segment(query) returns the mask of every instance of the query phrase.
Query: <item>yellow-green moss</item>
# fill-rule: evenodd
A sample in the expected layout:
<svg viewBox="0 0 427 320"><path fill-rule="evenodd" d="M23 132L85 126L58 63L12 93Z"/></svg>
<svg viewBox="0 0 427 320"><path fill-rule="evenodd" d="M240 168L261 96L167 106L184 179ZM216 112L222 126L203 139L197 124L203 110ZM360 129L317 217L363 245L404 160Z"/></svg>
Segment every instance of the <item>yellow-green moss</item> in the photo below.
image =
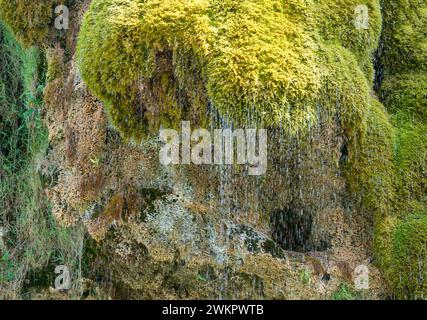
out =
<svg viewBox="0 0 427 320"><path fill-rule="evenodd" d="M384 103L389 111L394 114L400 113L401 115L400 120L410 121L427 122L427 73L418 73L417 69L412 73L400 74L386 78L382 84L381 91ZM400 123L396 123L396 125L400 125Z"/></svg>
<svg viewBox="0 0 427 320"><path fill-rule="evenodd" d="M384 25L382 37L382 62L384 66L384 71L386 75L410 71L417 72L427 70L427 3L423 0L415 0L411 1L405 0L396 0L392 1L386 0L382 0L381 3L383 15Z"/></svg>
<svg viewBox="0 0 427 320"><path fill-rule="evenodd" d="M387 216L378 223L376 227L375 242L375 248L377 255L377 261L390 285L397 299L425 299L427 290L427 217L426 212L421 211L402 218Z"/></svg>
<svg viewBox="0 0 427 320"><path fill-rule="evenodd" d="M298 99L302 101L308 96L314 97L317 81L312 49L308 48L308 38L302 27L290 22L280 1L273 0L236 2L232 1L112 1L94 1L85 17L79 39L78 52L82 74L92 91L106 102L115 123L125 135L143 131L144 119L135 114L138 80L142 78L150 78L155 70L156 56L165 51L172 52L177 81L184 82L181 63L189 61L189 54L193 65L198 65L210 100L217 109L236 120L246 119L249 110L254 110L259 119L261 114L267 123L282 121L289 117L290 101ZM287 38L298 39L294 48ZM143 114L145 106L139 106Z"/></svg>
<svg viewBox="0 0 427 320"><path fill-rule="evenodd" d="M405 213L413 212L415 202L417 207L427 208L425 196L427 191L427 101L427 76L426 72L427 54L426 30L427 26L427 6L425 2L396 1L388 4L384 4L385 27L383 36L385 45L382 62L386 76L381 87L381 95L386 107L392 115L393 124L397 127L395 146L395 161L399 176L399 182L397 186L400 200L399 210Z"/></svg>
<svg viewBox="0 0 427 320"><path fill-rule="evenodd" d="M377 100L371 99L371 104L368 111L367 118L367 129L364 138L350 156L348 171L347 176L351 190L357 194L360 194L365 205L376 213L378 220L391 212L394 201L396 201L395 190L395 184L396 178L393 155L393 143L395 135L395 130L385 109Z"/></svg>
<svg viewBox="0 0 427 320"><path fill-rule="evenodd" d="M380 77L381 83L380 94L385 106L390 113L391 122L395 128L395 137L393 141L393 160L395 176L394 188L395 201L388 203L389 215L377 220L375 247L379 265L398 298L427 298L427 220L426 216L427 208L426 196L427 192L427 106L426 102L427 86L426 68L427 64L427 5L425 1L414 1L398 0L396 1L382 1L384 24L379 59L381 67Z"/></svg>
<svg viewBox="0 0 427 320"><path fill-rule="evenodd" d="M46 42L51 31L53 18L53 6L55 2L54 0L40 0L36 1L30 0L0 0L0 18L10 25L16 36L24 45L28 46L38 44L42 44Z"/></svg>
<svg viewBox="0 0 427 320"><path fill-rule="evenodd" d="M125 137L140 137L151 122L146 99L140 95L141 88L155 76L159 66L158 56L170 52L173 67L169 74L169 89L158 90L173 97L178 87L181 91L192 76L187 70L193 70L193 77L199 79L198 84L189 86L197 92L190 95L190 107L178 100L171 104L172 114L180 114L178 108L206 109L209 103L236 123L244 124L256 122L265 126L280 125L292 133L305 129L318 121L319 106L334 114L337 100L342 107L344 118L356 117L346 123L359 124L367 107L369 83L360 76L375 47L380 29L380 19L378 13L378 1L367 1L373 13L372 24L369 30L357 30L357 39L353 39L354 25L349 21L354 17L355 1L344 1L341 6L320 4L315 1L292 0L284 4L281 0L243 1L205 0L201 1L189 0L110 0L104 1L94 0L85 16L79 37L77 54L82 75L89 87L106 105L113 121ZM320 22L330 16L332 11L337 17L345 11L348 21L340 27L332 20L329 26L336 36L330 36L327 30L319 30ZM319 98L326 91L329 95L319 103ZM344 82L336 81L335 77L340 77ZM327 40L321 40L326 33Z"/></svg>
<svg viewBox="0 0 427 320"><path fill-rule="evenodd" d="M413 298L422 299L426 299L427 287L427 216L425 212L424 214L415 214L406 218L397 226L392 235L391 273L390 278L393 282L398 298L413 299Z"/></svg>
<svg viewBox="0 0 427 320"><path fill-rule="evenodd" d="M262 1L211 1L210 13L213 27L213 37L209 59L207 65L208 91L213 103L223 114L227 114L233 119L245 120L249 115L260 120L266 125L282 124L285 128L303 128L312 122L315 112L314 101L320 85L320 71L315 59L315 47L307 26L292 17L309 15L311 9L301 1L289 1L286 5L279 1L266 0Z"/></svg>
<svg viewBox="0 0 427 320"><path fill-rule="evenodd" d="M396 151L396 167L397 165L400 180L399 187L399 191L401 203L405 204L408 208L411 200L420 200L425 202L425 197L427 190L427 124L407 122L401 125L400 125L397 131L397 138L395 143ZM398 115L395 121L401 121Z"/></svg>
<svg viewBox="0 0 427 320"><path fill-rule="evenodd" d="M315 2L319 7L318 13L319 17L317 20L319 29L322 36L327 42L340 44L345 48L350 50L355 56L359 65L365 73L370 83L373 78L373 54L377 48L381 30L382 20L379 1L375 0L316 0ZM367 22L368 28L357 27L356 22L360 14L356 9L366 5L368 17Z"/></svg>

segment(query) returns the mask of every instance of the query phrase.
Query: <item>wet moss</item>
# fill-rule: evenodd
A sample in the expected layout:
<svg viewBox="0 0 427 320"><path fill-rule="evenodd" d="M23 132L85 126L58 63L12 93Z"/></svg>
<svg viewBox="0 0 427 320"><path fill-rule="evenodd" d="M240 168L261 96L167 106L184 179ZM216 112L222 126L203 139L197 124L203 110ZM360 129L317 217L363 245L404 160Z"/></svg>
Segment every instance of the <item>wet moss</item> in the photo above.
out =
<svg viewBox="0 0 427 320"><path fill-rule="evenodd" d="M283 126L290 134L305 130L316 122L320 104L322 109L335 114L337 100L343 108L343 118L348 118L346 125L357 127L366 109L371 77L365 78L366 66L371 66L370 58L378 40L380 24L377 1L366 1L372 12L370 30L353 30L355 1L345 1L339 5L293 0L285 4L278 0L219 1L215 0L195 1L172 0L168 1L114 0L102 1L94 0L86 13L79 36L77 52L81 73L92 92L103 100L110 112L112 121L125 137L141 138L155 117L164 117L167 125L182 117L180 109L188 108L204 112L209 104L237 124L255 123L266 126ZM159 82L159 55L171 51L170 66ZM177 96L189 83L192 92L184 104ZM160 98L147 102L144 91ZM344 12L346 24L333 19ZM197 84L187 80L195 76L199 80ZM318 96L327 97L319 102ZM326 20L330 22L325 25L320 22ZM159 83L153 87L146 84ZM160 110L149 111L153 107Z"/></svg>
<svg viewBox="0 0 427 320"><path fill-rule="evenodd" d="M359 66L364 72L370 83L373 79L373 56L377 48L381 31L382 19L379 1L373 0L340 0L322 1L317 0L319 8L319 13L321 16L318 20L318 27L321 34L328 43L337 43L352 52L355 56ZM357 27L356 23L357 19L361 19L361 25ZM367 16L365 17L363 10L367 10L366 12ZM366 25L362 25L366 17Z"/></svg>
<svg viewBox="0 0 427 320"><path fill-rule="evenodd" d="M398 298L405 299L425 299L427 290L427 215L425 211L424 213L414 214L404 219L395 229L392 235L391 270L390 279L393 279L393 284Z"/></svg>
<svg viewBox="0 0 427 320"><path fill-rule="evenodd" d="M258 4L252 1L245 1L241 3L212 1L94 1L84 19L79 38L78 52L83 77L93 92L106 102L113 120L125 136L140 135L146 125L144 118L146 110L140 105L142 115L135 114L136 104L140 102L136 100L139 79L150 79L156 69L156 58L159 53L172 50L177 82L184 82L181 63L190 61L187 56L194 57L192 64L203 68L200 72L206 80L205 90L213 104L224 114L239 118L245 110L255 108L259 112L264 112L270 118L269 122L283 118L285 110L282 106L286 104L285 89L292 85L294 98L302 97L314 91L306 89L308 85L314 85L316 76L312 69L301 60L309 60L310 53L302 54L305 49L302 28L287 20L286 14L277 1L266 0ZM289 36L300 38L297 49L293 52L286 48L291 46L285 39L286 30L292 30ZM262 25L250 18L262 14ZM279 28L275 27L276 20L284 24ZM278 7L277 11L270 10L273 5ZM243 29L245 36L240 36ZM279 43L274 39L282 39ZM289 24L289 28L282 27Z"/></svg>
<svg viewBox="0 0 427 320"><path fill-rule="evenodd" d="M408 72L417 72L427 70L427 5L425 1L419 0L412 1L402 0L391 1L381 0L384 24L382 38L381 60L384 67L385 76Z"/></svg>
<svg viewBox="0 0 427 320"><path fill-rule="evenodd" d="M363 140L349 157L349 164L347 173L347 177L351 191L361 196L363 203L377 215L377 219L382 219L382 217L392 212L392 205L396 200L395 186L396 178L393 153L393 144L395 136L395 130L392 125L389 116L383 106L377 101L372 98L371 103L367 116L367 129Z"/></svg>
<svg viewBox="0 0 427 320"><path fill-rule="evenodd" d="M0 18L10 25L16 36L24 45L28 46L46 43L50 32L53 19L53 6L55 1L51 0L32 1L30 0L0 0Z"/></svg>
<svg viewBox="0 0 427 320"><path fill-rule="evenodd" d="M425 298L427 292L426 247L427 236L426 229L426 210L427 152L426 86L427 46L426 37L427 15L427 4L423 1L382 1L384 21L383 31L379 53L381 85L379 91L384 104L390 114L390 120L395 129L395 136L393 140L394 201L388 203L388 214L377 221L375 243L378 262L398 298Z"/></svg>
<svg viewBox="0 0 427 320"><path fill-rule="evenodd" d="M252 123L264 126L282 126L286 134L295 135L312 127L322 119L331 127L337 127L345 141L346 159L342 162L350 189L376 217L375 246L378 260L390 284L400 268L394 265L396 242L408 216L425 207L426 143L425 111L426 29L426 4L422 1L381 1L367 0L313 1L291 0L284 5L280 0L244 1L194 0L93 0L85 16L78 40L77 55L81 73L90 90L105 103L113 123L125 138L141 139L146 133L163 125L171 127L189 114L203 114L210 107L238 125ZM374 98L371 91L373 74L372 57L378 45L381 29L380 1L384 21L379 57L384 79L379 93L386 108ZM356 7L366 5L369 16L369 28L355 28ZM394 285L399 294L407 289ZM201 123L203 117L195 116Z"/></svg>

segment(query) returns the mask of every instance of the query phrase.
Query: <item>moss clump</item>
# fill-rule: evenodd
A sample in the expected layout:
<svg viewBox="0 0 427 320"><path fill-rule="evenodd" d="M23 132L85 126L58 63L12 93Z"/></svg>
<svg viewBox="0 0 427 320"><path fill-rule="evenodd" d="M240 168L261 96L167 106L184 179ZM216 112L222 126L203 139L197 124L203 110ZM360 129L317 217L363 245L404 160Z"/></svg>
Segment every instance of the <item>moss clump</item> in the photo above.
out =
<svg viewBox="0 0 427 320"><path fill-rule="evenodd" d="M124 1L111 0L107 1L93 1L84 19L79 36L78 53L80 68L83 77L90 88L105 104L109 111L113 122L125 137L140 138L146 131L149 125L146 115L149 119L149 101L145 101L140 93L145 86L156 83L155 87L159 93L171 97L171 88L170 81L163 76L164 81L153 80L157 60L160 54L172 46L168 42L172 41L177 34L170 34L171 28L175 20L188 21L181 31L186 30L192 30L191 34L196 34L197 21L192 20L192 12L198 12L204 2L190 3L186 6L176 6L175 18L170 8L175 8L174 4L167 2L170 7L158 0L159 9L171 14L163 23L159 23L161 17L151 16L143 17L151 2L139 1ZM189 39L181 45L188 47ZM147 19L153 20L144 24ZM161 96L157 101L162 102ZM174 107L173 101L169 106ZM167 77L174 76L167 73ZM193 47L198 47L195 42ZM150 43L154 48L149 48Z"/></svg>
<svg viewBox="0 0 427 320"><path fill-rule="evenodd" d="M405 0L397 0L393 1L381 0L384 24L382 39L381 61L384 66L384 71L386 76L398 73L427 71L427 3L422 0L409 1Z"/></svg>
<svg viewBox="0 0 427 320"><path fill-rule="evenodd" d="M390 206L396 200L395 187L396 176L394 167L393 148L393 143L395 135L395 130L391 124L389 116L383 106L377 101L372 98L367 117L367 129L364 138L354 151L350 156L347 176L351 190L358 194L360 194L365 205L379 215L378 219L391 212Z"/></svg>
<svg viewBox="0 0 427 320"><path fill-rule="evenodd" d="M389 275L395 288L398 298L411 299L425 299L427 290L427 216L425 212L424 214L414 214L404 219L395 229L391 238L391 270Z"/></svg>
<svg viewBox="0 0 427 320"><path fill-rule="evenodd" d="M409 3L405 1L397 1L392 4L384 4L385 23L383 40L386 45L381 60L384 67L385 78L381 87L381 95L385 105L391 114L393 123L397 129L395 144L395 161L397 172L399 176L398 190L400 201L399 210L403 212L413 212L414 204L426 208L427 176L427 102L426 98L427 90L427 77L425 72L427 61L427 43L425 39L427 23L427 5L423 2Z"/></svg>
<svg viewBox="0 0 427 320"><path fill-rule="evenodd" d="M316 62L316 49L307 25L299 21L302 17L309 16L311 8L301 1L289 1L286 5L279 1L264 0L260 1L211 1L210 12L213 36L207 64L208 92L213 104L223 113L243 123L250 116L266 125L282 124L286 128L303 128L312 122L315 112L314 101L320 87L319 68Z"/></svg>
<svg viewBox="0 0 427 320"><path fill-rule="evenodd" d="M28 46L36 44L42 44L46 42L51 31L53 19L53 6L56 2L53 0L40 0L36 1L28 0L0 0L0 18L10 25L16 36L24 45Z"/></svg>
<svg viewBox="0 0 427 320"><path fill-rule="evenodd" d="M373 0L317 0L316 2L319 7L318 14L321 16L317 19L320 32L326 42L339 44L350 51L354 54L359 65L366 75L370 83L373 78L373 66L372 62L374 53L377 48L381 30L382 20L379 1ZM359 17L363 19L362 12L358 12L357 9L362 7L367 8L368 19L367 20L367 28L363 26L357 26L356 22Z"/></svg>
<svg viewBox="0 0 427 320"><path fill-rule="evenodd" d="M427 73L413 73L399 74L386 78L383 83L381 89L381 94L388 111L394 114L399 114L399 120L396 125L401 125L403 121L427 122L427 101L426 97L427 93Z"/></svg>
<svg viewBox="0 0 427 320"><path fill-rule="evenodd" d="M153 114L161 118L164 112L168 120L187 116L182 110L204 113L209 104L237 124L257 123L266 126L281 126L292 133L307 129L318 120L319 106L332 114L336 113L336 100L342 105L344 117L351 118L354 126L359 123L367 106L370 82L360 77L369 61L380 30L380 19L378 13L378 1L366 1L373 12L371 29L354 31L354 25L350 23L356 4L352 1L344 1L341 6L298 0L289 1L285 4L278 0L246 1L192 0L125 0L94 0L86 13L79 36L77 52L81 73L89 88L106 104L114 123L125 137L139 137L153 122ZM165 64L164 55L169 55L169 67L162 77L167 81L154 80ZM333 16L338 16L345 11L348 21L339 27ZM154 104L144 95L144 90L157 98ZM328 30L320 30L321 22L329 19ZM326 91L328 95L320 104L319 99ZM160 102L165 102L166 106L161 110ZM344 82L336 81L335 76L339 76ZM334 31L334 36L330 36L329 29ZM188 80L196 78L197 83Z"/></svg>
<svg viewBox="0 0 427 320"><path fill-rule="evenodd" d="M385 216L379 216L376 222L375 244L378 262L398 298L418 298L425 299L427 292L426 250L427 246L426 218L427 206L426 200L427 184L427 131L426 104L427 78L425 74L427 63L427 44L426 40L427 20L427 6L425 1L382 1L384 21L382 43L379 54L380 70L380 95L390 115L391 122L394 127L395 134L392 140L393 150L393 166L390 166L390 175L393 174L394 200L384 202L385 198L377 202L386 204L387 211ZM380 153L376 158L383 157Z"/></svg>

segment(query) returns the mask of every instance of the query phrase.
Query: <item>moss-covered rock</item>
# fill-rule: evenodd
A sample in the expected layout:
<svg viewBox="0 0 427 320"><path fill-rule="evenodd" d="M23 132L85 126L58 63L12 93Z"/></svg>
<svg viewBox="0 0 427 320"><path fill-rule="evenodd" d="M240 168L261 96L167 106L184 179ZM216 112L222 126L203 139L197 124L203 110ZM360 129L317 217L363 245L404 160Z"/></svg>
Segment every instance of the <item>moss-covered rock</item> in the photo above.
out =
<svg viewBox="0 0 427 320"><path fill-rule="evenodd" d="M425 287L424 268L414 277L419 260L412 257L423 259L424 218L418 218L417 212L425 212L426 176L426 51L426 6L424 1L384 1L366 0L312 1L246 0L241 1L217 0L93 0L84 18L79 36L77 55L81 74L88 87L107 106L112 122L125 138L139 139L160 125L173 126L182 119L190 118L200 124L204 122L206 111L214 109L237 125L255 124L272 127L283 127L285 135L295 135L321 123L325 131L334 129L343 141L343 159L347 181L352 193L361 199L365 208L375 215L375 245L377 261L398 297L422 297ZM384 106L376 100L371 91L373 74L373 55L378 45L382 29L378 75L383 82L379 92ZM358 28L355 24L358 15L366 9L368 14L368 28ZM421 231L413 234L416 225Z"/></svg>
<svg viewBox="0 0 427 320"><path fill-rule="evenodd" d="M394 188L395 200L387 203L388 211L387 215L377 220L375 248L377 252L377 259L386 277L398 298L425 298L427 293L426 244L426 214L427 204L426 200L427 186L427 125L426 110L427 78L425 74L427 63L427 44L426 40L427 20L427 6L425 1L382 1L384 23L379 58L379 66L380 94L385 106L390 114L391 122L395 128L395 136L393 140Z"/></svg>
<svg viewBox="0 0 427 320"><path fill-rule="evenodd" d="M389 279L397 298L402 299L425 299L427 287L426 277L427 273L427 215L425 213L415 213L403 219L386 219L392 223L385 222L378 228L380 236L377 243L377 249L383 258L380 262L385 272L385 276Z"/></svg>
<svg viewBox="0 0 427 320"><path fill-rule="evenodd" d="M10 25L16 36L23 44L27 45L41 44L47 41L49 33L51 32L53 17L53 6L55 2L54 0L43 0L39 1L23 0L0 0L0 18Z"/></svg>
<svg viewBox="0 0 427 320"><path fill-rule="evenodd" d="M207 92L210 100L223 114L227 114L236 120L246 118L248 110L254 109L256 115L264 114L265 121L269 123L284 120L289 109L291 100L303 99L309 95L313 98L318 80L315 70L313 50L309 48L309 38L301 25L291 22L280 1L265 1L258 3L251 1L235 2L199 1L94 1L85 17L79 39L78 53L80 58L80 66L83 77L93 92L106 102L113 120L125 136L138 136L147 125L144 121L147 107L141 99L136 100L142 79L150 79L157 70L159 53L172 51L173 68L170 74L165 74L166 83L174 78L182 85L188 75L182 73L188 64L200 67L197 71L205 84L203 90ZM300 39L293 45L287 38ZM260 22L253 18L261 15Z"/></svg>
<svg viewBox="0 0 427 320"><path fill-rule="evenodd" d="M382 56L382 62L384 66L384 71L386 75L407 72L418 72L422 70L427 70L427 5L425 1L421 0L410 1L406 0L401 0L391 1L383 0L381 2L384 24L382 39L382 46L381 50Z"/></svg>
<svg viewBox="0 0 427 320"><path fill-rule="evenodd" d="M169 51L171 68L157 87L161 95L169 95L173 103L167 103L173 114L180 114L179 109L188 108L205 112L209 103L223 115L240 124L257 123L266 126L282 126L290 132L297 132L313 125L317 120L319 106L332 114L336 113L336 103L351 110L342 110L343 117L355 118L347 122L360 122L367 107L371 77L366 80L360 76L371 67L370 58L378 40L381 20L378 11L378 1L367 1L368 7L373 11L370 30L354 30L353 19L356 5L354 1L344 1L340 6L293 0L285 4L277 0L218 1L214 0L197 1L183 0L166 1L114 0L102 1L94 0L86 14L80 32L77 52L82 75L91 90L107 105L113 122L125 137L140 137L152 120L149 116L149 103L141 92L158 72L161 65L159 56ZM199 78L195 97L188 105L179 101L177 89L185 88L189 77ZM343 12L345 23L336 20ZM325 97L319 102L318 96Z"/></svg>
<svg viewBox="0 0 427 320"><path fill-rule="evenodd" d="M337 43L349 50L355 55L359 65L365 73L370 82L373 78L373 66L372 62L374 53L376 51L381 31L382 19L379 2L374 0L366 0L362 1L358 0L316 0L315 3L319 6L318 13L320 15L317 20L319 30L323 38L328 42Z"/></svg>
<svg viewBox="0 0 427 320"><path fill-rule="evenodd" d="M364 138L354 151L350 156L347 177L351 190L362 197L363 203L377 215L377 220L392 212L392 206L396 199L396 192L395 188L396 176L394 165L393 152L393 143L395 135L395 130L391 124L389 116L383 106L377 101L372 98L371 103L367 116L367 128Z"/></svg>

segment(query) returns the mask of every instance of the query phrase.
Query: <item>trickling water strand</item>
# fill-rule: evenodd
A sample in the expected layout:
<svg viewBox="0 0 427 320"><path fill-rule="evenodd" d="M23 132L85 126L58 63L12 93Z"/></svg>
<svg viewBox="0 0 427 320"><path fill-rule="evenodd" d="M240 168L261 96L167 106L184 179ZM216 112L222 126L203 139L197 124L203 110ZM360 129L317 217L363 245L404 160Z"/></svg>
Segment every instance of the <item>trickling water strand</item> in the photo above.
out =
<svg viewBox="0 0 427 320"><path fill-rule="evenodd" d="M230 165L223 164L221 165L216 165L213 170L218 177L219 182L218 186L219 204L219 212L220 223L216 241L217 245L221 246L221 250L224 255L220 262L222 265L222 273L220 277L222 281L219 292L219 299L227 299L229 295L227 288L228 288L228 279L229 275L227 266L229 261L228 253L230 248L230 234L228 222L231 218L231 211L233 198L233 194L229 192L232 190L233 185L231 180L233 167ZM222 130L227 129L232 129L232 123L228 121L226 116L221 116L217 110L215 109L213 105L209 105L208 110L210 118L211 130L212 137L215 130L220 129ZM225 147L223 143L221 147Z"/></svg>
<svg viewBox="0 0 427 320"><path fill-rule="evenodd" d="M242 177L241 171L235 175L236 166L226 165L215 166L214 172L218 179L219 214L220 222L216 223L217 237L215 241L221 248L223 269L219 277L221 281L219 297L223 299L233 297L233 291L229 277L234 270L228 268L237 257L229 256L230 252L237 252L236 248L230 248L233 244L233 232L230 223L250 223L258 221L260 214L267 214L271 216L270 226L274 240L286 250L306 251L323 249L324 245L317 239L313 239L313 233L317 231L315 225L317 216L325 209L338 206L334 179L338 174L330 170L334 155L331 151L338 146L336 137L338 128L331 126L332 115L319 104L317 110L317 125L310 126L306 132L300 132L294 136L283 126L268 129L268 154L269 168L266 177ZM211 130L220 129L234 129L233 123L225 116L221 116L210 104ZM253 125L255 120L252 111L246 114L247 126ZM256 292L257 282L253 280L253 291Z"/></svg>

